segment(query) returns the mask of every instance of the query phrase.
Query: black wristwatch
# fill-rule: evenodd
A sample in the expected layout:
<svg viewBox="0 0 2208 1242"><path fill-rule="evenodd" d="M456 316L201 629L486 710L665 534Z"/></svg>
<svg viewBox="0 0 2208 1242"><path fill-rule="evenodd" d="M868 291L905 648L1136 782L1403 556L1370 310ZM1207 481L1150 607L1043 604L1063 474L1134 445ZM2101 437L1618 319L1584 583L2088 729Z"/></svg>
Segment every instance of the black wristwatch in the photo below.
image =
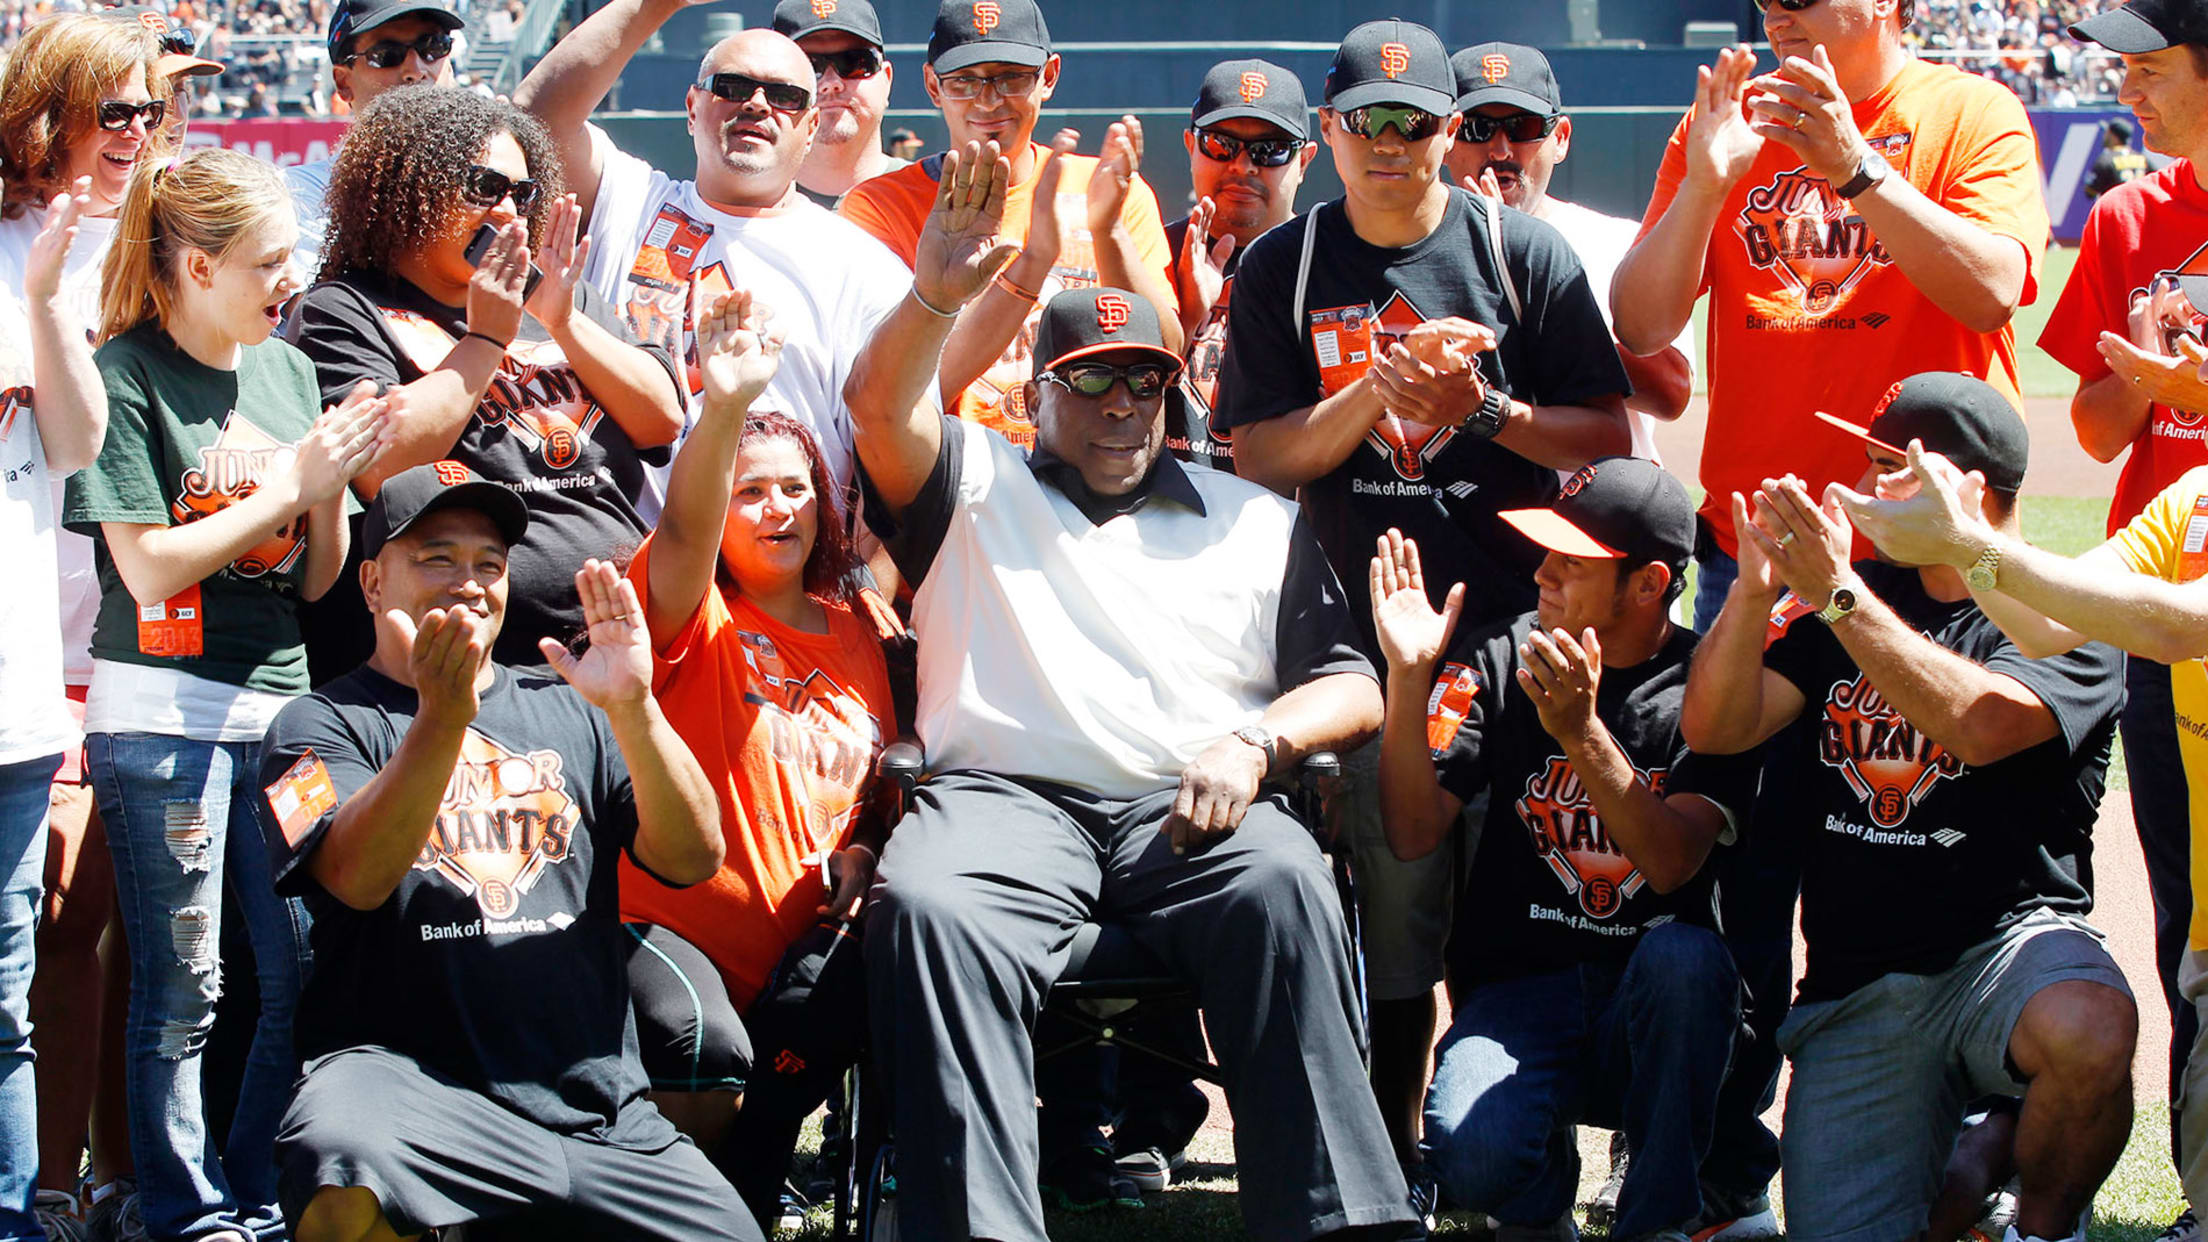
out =
<svg viewBox="0 0 2208 1242"><path fill-rule="evenodd" d="M1510 399L1495 386L1489 384L1479 406L1472 412L1463 425L1464 429L1477 438L1485 440L1493 439L1504 427L1510 410Z"/></svg>
<svg viewBox="0 0 2208 1242"><path fill-rule="evenodd" d="M1834 191L1842 200L1851 200L1873 188L1887 178L1892 172L1891 167L1876 150L1866 152L1853 177Z"/></svg>

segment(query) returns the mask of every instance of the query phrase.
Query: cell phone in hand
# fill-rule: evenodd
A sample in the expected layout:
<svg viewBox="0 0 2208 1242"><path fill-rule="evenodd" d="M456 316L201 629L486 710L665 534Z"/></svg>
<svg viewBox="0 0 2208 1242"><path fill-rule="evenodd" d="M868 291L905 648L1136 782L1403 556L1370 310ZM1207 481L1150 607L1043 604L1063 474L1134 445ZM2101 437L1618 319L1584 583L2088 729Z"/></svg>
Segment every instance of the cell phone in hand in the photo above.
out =
<svg viewBox="0 0 2208 1242"><path fill-rule="evenodd" d="M500 230L499 226L486 222L478 228L464 251L464 258L471 267L480 267L483 259ZM534 293L544 274L532 261L530 265L524 293L525 300Z"/></svg>

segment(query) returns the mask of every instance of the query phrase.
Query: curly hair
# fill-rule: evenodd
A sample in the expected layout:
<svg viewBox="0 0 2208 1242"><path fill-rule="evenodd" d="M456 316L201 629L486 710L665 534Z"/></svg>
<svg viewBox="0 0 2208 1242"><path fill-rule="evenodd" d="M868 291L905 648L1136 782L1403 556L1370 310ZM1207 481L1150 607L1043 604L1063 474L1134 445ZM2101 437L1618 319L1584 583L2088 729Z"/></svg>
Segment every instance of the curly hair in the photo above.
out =
<svg viewBox="0 0 2208 1242"><path fill-rule="evenodd" d="M818 504L815 542L803 568L803 585L808 594L832 600L844 600L850 597L847 578L860 561L849 524L847 498L830 475L817 439L811 429L791 416L773 410L748 413L739 433L739 448L761 441L783 439L793 442L806 461L809 480ZM736 586L723 561L717 575L726 586Z"/></svg>
<svg viewBox="0 0 2208 1242"><path fill-rule="evenodd" d="M536 118L504 101L485 98L469 90L424 83L396 88L380 94L357 114L337 153L326 195L330 222L319 279L328 280L353 269L396 277L399 260L423 251L443 235L446 220L461 204L468 168L479 162L486 144L498 133L511 135L524 153L530 177L538 183L540 194L526 215L532 247L542 244L554 201L565 191L561 162L549 134Z"/></svg>
<svg viewBox="0 0 2208 1242"><path fill-rule="evenodd" d="M134 68L142 70L149 89L155 82L160 45L152 30L138 22L79 13L56 15L34 23L19 39L0 78L0 180L6 187L0 201L0 218L13 219L61 191L69 149L96 132L98 104L121 89ZM149 141L145 154L157 154Z"/></svg>

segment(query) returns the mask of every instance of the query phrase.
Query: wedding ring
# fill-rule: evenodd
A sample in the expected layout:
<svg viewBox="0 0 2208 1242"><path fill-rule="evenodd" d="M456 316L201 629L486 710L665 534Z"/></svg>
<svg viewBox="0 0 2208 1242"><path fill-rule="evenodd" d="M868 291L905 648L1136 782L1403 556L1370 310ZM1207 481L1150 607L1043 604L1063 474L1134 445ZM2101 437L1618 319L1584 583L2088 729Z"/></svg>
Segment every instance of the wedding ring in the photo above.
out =
<svg viewBox="0 0 2208 1242"><path fill-rule="evenodd" d="M1789 530L1782 535L1776 542L1778 547L1784 548L1790 545L1796 539L1796 532Z"/></svg>

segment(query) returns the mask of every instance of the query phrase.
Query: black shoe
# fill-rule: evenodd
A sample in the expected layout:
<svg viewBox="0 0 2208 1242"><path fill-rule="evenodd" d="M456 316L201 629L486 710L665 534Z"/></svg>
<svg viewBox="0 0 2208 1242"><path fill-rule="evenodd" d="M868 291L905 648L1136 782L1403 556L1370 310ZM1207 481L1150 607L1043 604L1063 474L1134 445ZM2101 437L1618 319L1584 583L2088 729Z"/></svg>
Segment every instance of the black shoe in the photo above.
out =
<svg viewBox="0 0 2208 1242"><path fill-rule="evenodd" d="M1140 1208L1144 1205L1140 1190L1131 1179L1117 1172L1111 1150L1103 1145L1079 1149L1062 1157L1043 1169L1040 1180L1045 1199L1058 1209L1076 1213L1087 1213L1113 1207Z"/></svg>

